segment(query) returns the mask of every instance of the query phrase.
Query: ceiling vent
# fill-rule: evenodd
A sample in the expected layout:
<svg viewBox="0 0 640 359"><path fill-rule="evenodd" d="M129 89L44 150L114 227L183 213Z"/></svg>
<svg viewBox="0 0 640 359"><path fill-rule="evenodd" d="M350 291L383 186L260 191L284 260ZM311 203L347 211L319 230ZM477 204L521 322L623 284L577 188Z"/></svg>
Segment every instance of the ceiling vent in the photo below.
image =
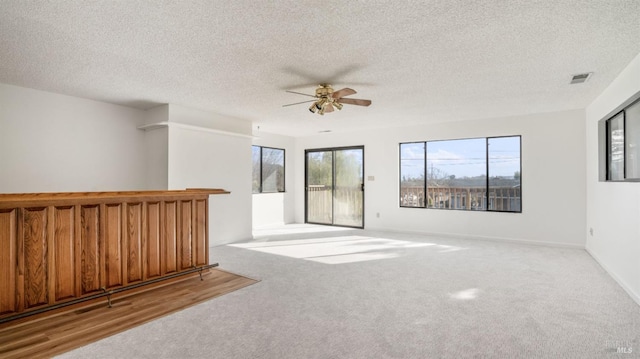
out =
<svg viewBox="0 0 640 359"><path fill-rule="evenodd" d="M583 83L587 81L591 76L593 73L589 72L591 73L585 73L573 75L570 84L574 84Z"/></svg>

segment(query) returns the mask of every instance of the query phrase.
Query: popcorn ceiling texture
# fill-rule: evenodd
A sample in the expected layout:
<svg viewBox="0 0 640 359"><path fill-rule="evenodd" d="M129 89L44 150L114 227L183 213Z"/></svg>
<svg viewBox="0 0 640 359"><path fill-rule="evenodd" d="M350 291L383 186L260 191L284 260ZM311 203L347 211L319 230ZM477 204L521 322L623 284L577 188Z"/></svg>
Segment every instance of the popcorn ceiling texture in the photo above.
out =
<svg viewBox="0 0 640 359"><path fill-rule="evenodd" d="M4 0L0 4L0 82L145 109L169 102L254 122L261 130L295 136L309 135L328 128L338 131L409 124L466 120L586 108L640 51L640 2L635 0L511 1L307 1L38 1ZM283 91L287 89L311 94L319 82L331 82L335 89L350 86L359 93L350 97L370 99L374 102L369 108L350 106L323 117L309 113L304 105L281 107L285 104L303 101L307 98ZM569 86L572 74L594 71L593 77L585 84Z"/></svg>

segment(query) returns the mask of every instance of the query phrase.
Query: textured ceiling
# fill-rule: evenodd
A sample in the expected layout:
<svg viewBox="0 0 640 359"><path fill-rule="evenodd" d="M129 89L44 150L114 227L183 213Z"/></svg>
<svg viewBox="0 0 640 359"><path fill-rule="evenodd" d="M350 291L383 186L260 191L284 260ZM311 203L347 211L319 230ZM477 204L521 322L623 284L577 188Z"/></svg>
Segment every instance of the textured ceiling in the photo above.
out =
<svg viewBox="0 0 640 359"><path fill-rule="evenodd" d="M351 131L365 128L475 119L585 108L640 51L640 0L617 0L411 1L257 1L253 0L163 1L46 1L0 0L0 82L146 109L169 102L251 121L263 131L296 136L313 135L322 130ZM329 82L337 89L348 86L359 92L352 97L373 100L369 108L346 105L343 110L321 116L308 112L308 104L286 107L281 105L309 99L284 90L313 93L317 83ZM569 85L571 75L583 72L595 72L587 84Z"/></svg>

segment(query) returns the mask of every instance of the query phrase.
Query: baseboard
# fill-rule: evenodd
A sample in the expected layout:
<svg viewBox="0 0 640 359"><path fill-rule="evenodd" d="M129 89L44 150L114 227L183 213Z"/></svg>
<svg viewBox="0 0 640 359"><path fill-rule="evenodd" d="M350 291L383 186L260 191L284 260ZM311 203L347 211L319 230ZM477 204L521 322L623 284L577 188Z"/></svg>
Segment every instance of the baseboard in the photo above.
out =
<svg viewBox="0 0 640 359"><path fill-rule="evenodd" d="M602 261L592 251L585 247L586 250L599 265L619 284L636 303L640 306L640 294L634 292L627 283L618 276Z"/></svg>
<svg viewBox="0 0 640 359"><path fill-rule="evenodd" d="M503 237L482 236L474 235L450 233L442 233L423 231L418 231L402 230L379 227L375 228L368 227L364 230L398 233L402 233L422 235L447 238L464 239L469 239L489 241L525 244L542 246L578 249L585 249L585 245L575 244L559 243L555 242L541 241L522 239Z"/></svg>
<svg viewBox="0 0 640 359"><path fill-rule="evenodd" d="M267 229L283 227L287 224L283 221L281 222L275 222L258 225L252 225L252 229L255 230Z"/></svg>

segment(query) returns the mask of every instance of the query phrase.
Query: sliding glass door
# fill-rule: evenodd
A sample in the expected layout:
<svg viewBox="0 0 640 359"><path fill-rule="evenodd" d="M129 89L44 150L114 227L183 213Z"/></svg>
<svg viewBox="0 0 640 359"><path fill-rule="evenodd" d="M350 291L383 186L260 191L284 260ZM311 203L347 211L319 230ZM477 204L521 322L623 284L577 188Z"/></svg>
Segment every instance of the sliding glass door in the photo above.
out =
<svg viewBox="0 0 640 359"><path fill-rule="evenodd" d="M319 151L309 152L306 153L306 220L308 223L329 224L333 224L333 212L332 208L333 188L333 151Z"/></svg>
<svg viewBox="0 0 640 359"><path fill-rule="evenodd" d="M364 147L356 147L310 150L306 150L306 201L305 206L307 223L323 224L364 228Z"/></svg>

